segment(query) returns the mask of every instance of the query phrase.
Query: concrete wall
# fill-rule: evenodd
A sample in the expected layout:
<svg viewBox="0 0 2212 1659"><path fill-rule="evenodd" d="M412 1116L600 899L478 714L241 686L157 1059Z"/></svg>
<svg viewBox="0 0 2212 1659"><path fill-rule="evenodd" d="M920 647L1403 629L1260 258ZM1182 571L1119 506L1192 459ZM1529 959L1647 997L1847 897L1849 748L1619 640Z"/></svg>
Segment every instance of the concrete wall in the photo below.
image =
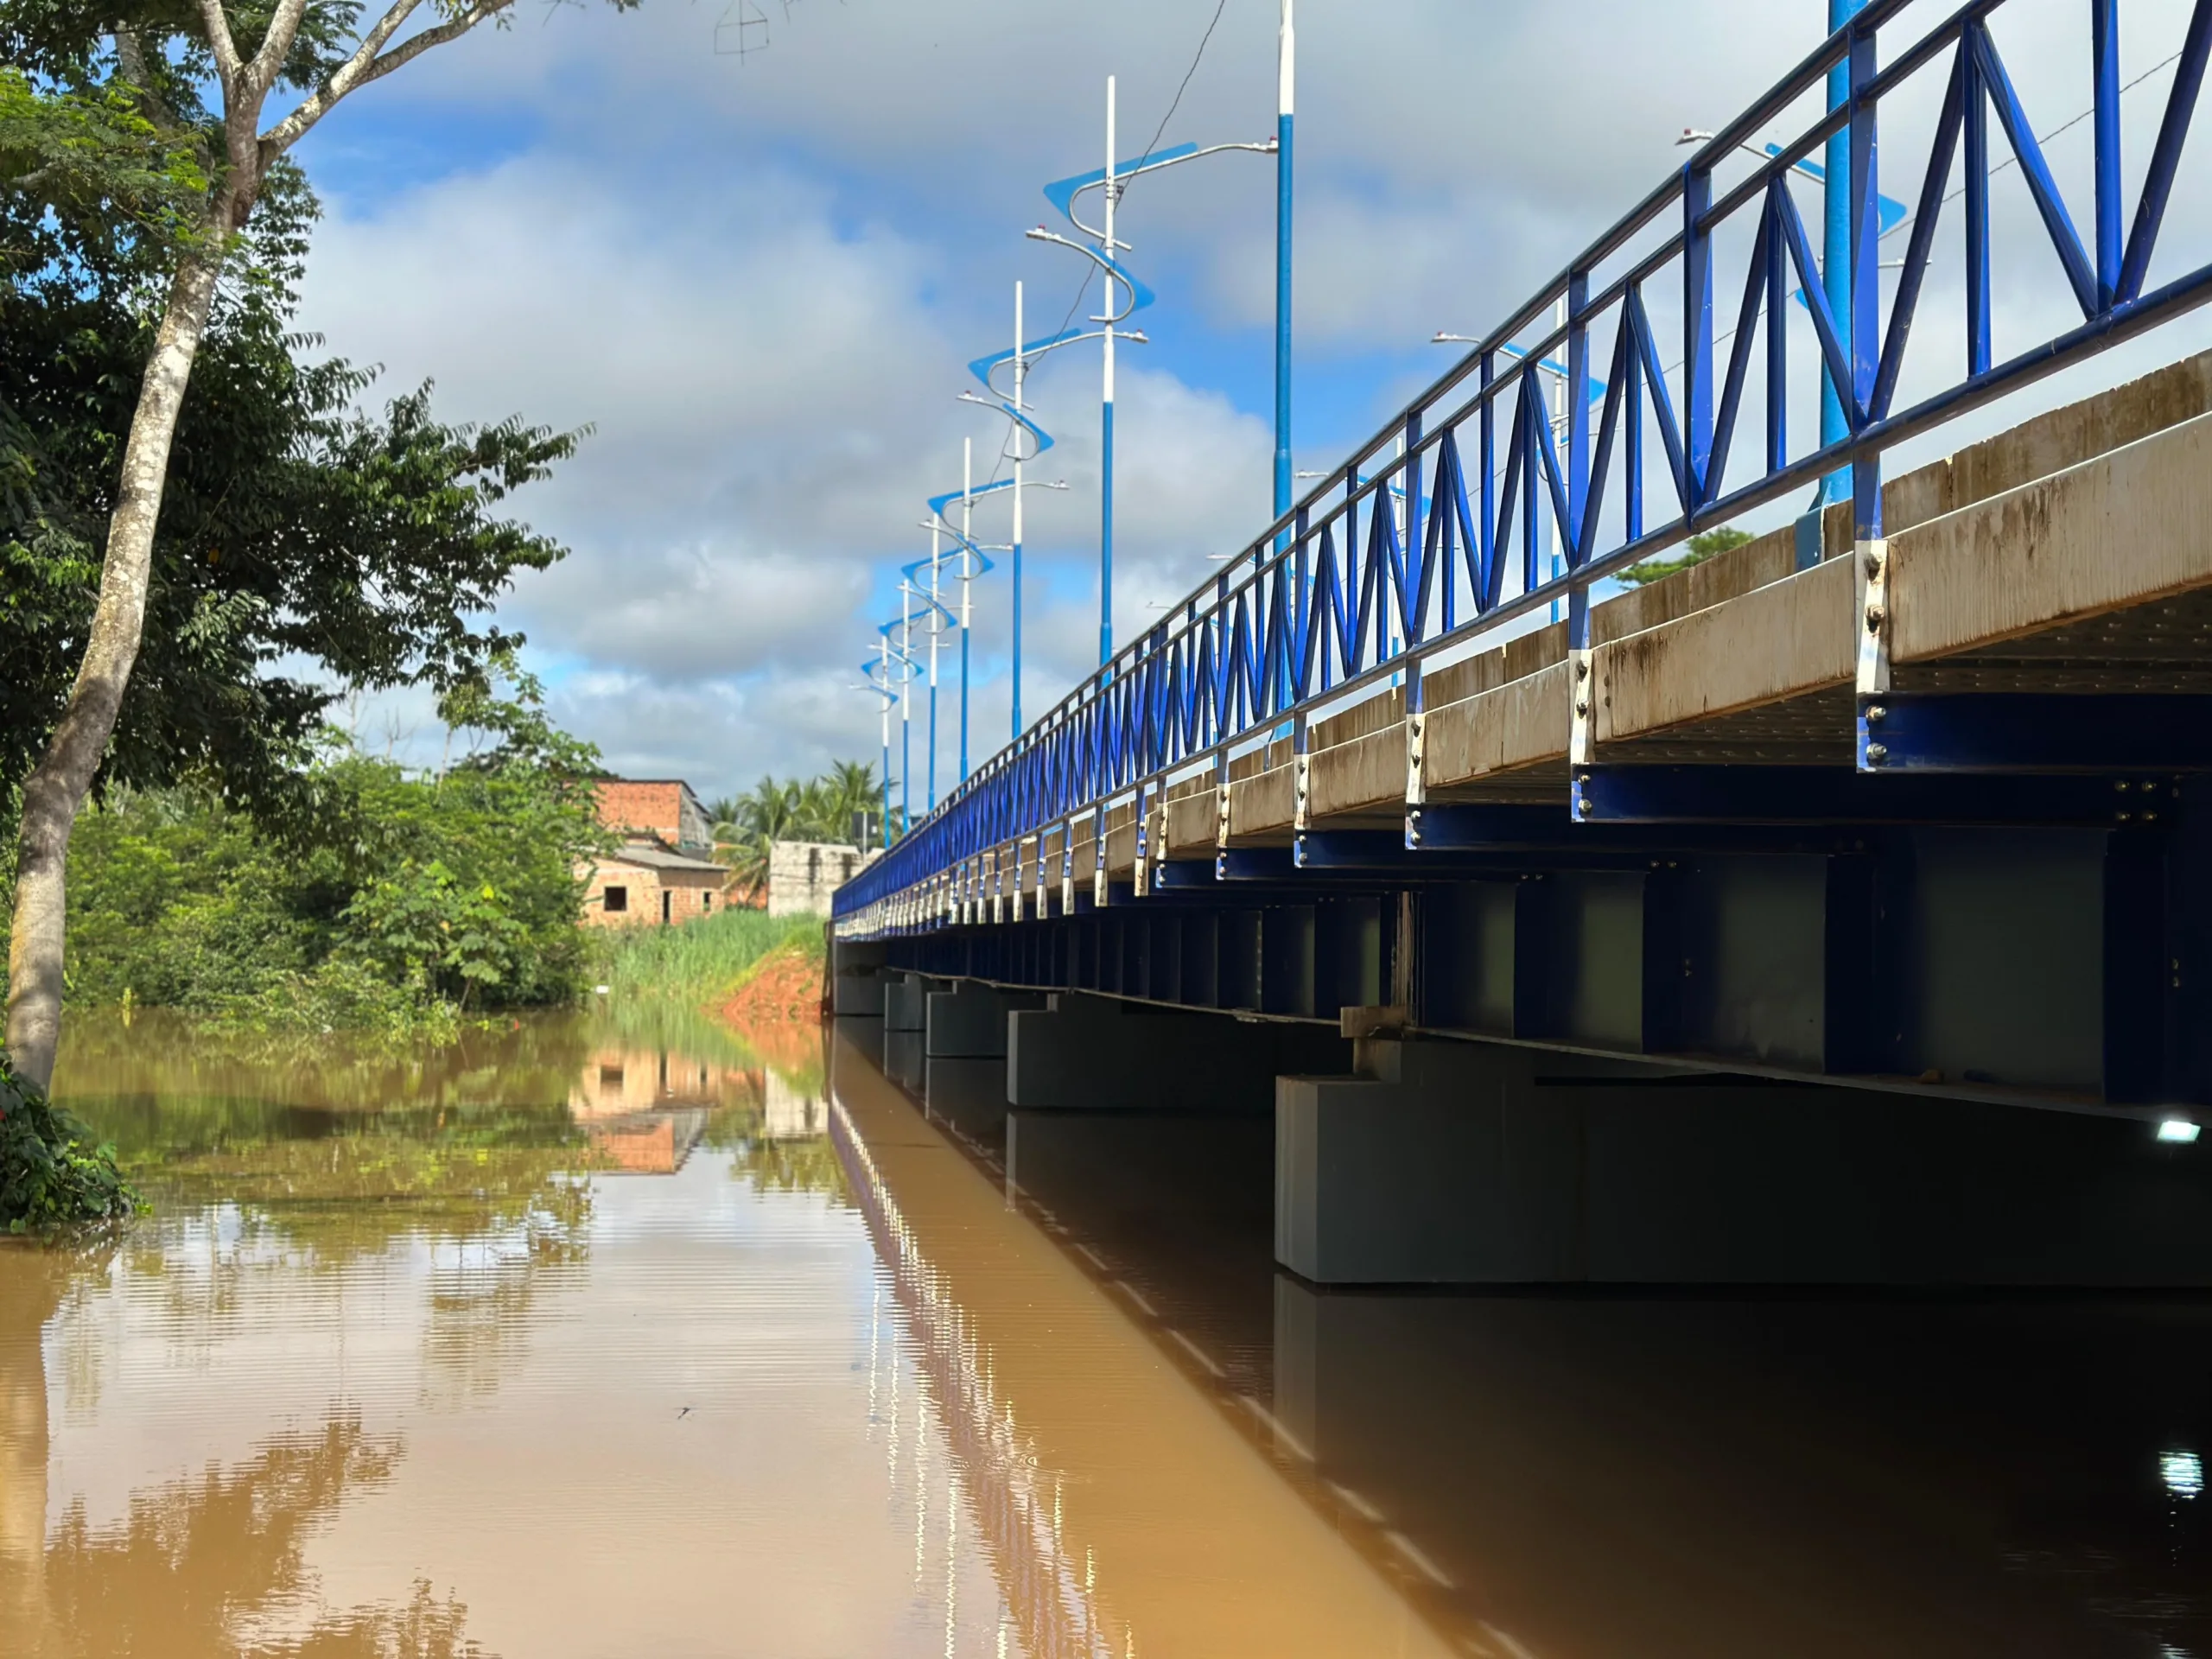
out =
<svg viewBox="0 0 2212 1659"><path fill-rule="evenodd" d="M779 841L771 844L767 910L771 916L828 915L836 889L861 868L866 861L858 849L842 844Z"/></svg>

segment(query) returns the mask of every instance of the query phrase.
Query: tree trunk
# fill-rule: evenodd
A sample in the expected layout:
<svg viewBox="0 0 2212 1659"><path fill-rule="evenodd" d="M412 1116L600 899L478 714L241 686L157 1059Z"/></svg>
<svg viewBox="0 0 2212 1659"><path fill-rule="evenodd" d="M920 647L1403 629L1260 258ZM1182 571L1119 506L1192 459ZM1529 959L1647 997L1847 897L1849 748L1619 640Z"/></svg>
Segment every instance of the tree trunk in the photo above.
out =
<svg viewBox="0 0 2212 1659"><path fill-rule="evenodd" d="M174 276L125 448L118 498L107 539L99 601L78 676L45 753L24 785L9 963L6 1046L16 1074L44 1091L50 1084L60 1029L65 944L67 853L73 824L107 748L141 642L156 530L177 420L214 296L227 215L218 213L205 246L186 255Z"/></svg>

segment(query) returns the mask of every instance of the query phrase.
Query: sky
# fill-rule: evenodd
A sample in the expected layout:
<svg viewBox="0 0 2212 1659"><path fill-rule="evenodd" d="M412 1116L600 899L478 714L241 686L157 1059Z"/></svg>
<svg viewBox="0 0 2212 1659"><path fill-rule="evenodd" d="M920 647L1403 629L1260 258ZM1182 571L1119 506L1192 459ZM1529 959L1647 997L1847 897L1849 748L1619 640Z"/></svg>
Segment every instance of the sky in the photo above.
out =
<svg viewBox="0 0 2212 1659"><path fill-rule="evenodd" d="M708 0L523 4L505 29L482 29L354 95L300 149L326 207L311 255L301 321L338 354L380 367L385 396L433 380L442 418L588 429L577 456L512 506L570 550L560 565L517 582L499 615L524 631L556 716L626 776L685 778L709 798L879 752L879 706L860 670L898 606L898 567L927 554L925 499L958 487L969 440L979 480L996 475L1006 422L960 399L969 359L1011 345L1013 283L1023 282L1032 335L1096 308L1077 256L1021 235L1054 215L1041 186L1103 163L1104 79L1117 77L1121 155L1160 143L1264 140L1274 131L1276 0ZM1300 8L1294 334L1296 466L1328 469L1453 359L1429 335L1491 328L1681 162L1681 130L1719 125L1783 75L1825 32L1821 0L1589 0L1542 6L1493 0L1304 0ZM1120 211L1128 263L1159 295L1119 366L1116 490L1116 636L1125 640L1267 524L1271 496L1274 162L1232 152L1131 183ZM1099 353L1078 345L1032 372L1036 416L1057 438L1027 505L1024 703L1033 719L1096 664ZM2037 130L2048 132L2088 105L2081 0L2012 0L1996 30ZM975 586L969 758L978 764L1008 738L1010 590L1003 564ZM2185 0L2147 0L2126 9L2122 74L2153 72L2124 102L2132 176L2150 147L2186 15ZM1975 433L2212 343L2202 315L1981 418ZM2065 324L2032 250L1997 272L1999 351ZM940 662L936 792L959 779L957 652ZM2176 194L2173 257L2196 264L2212 232L2201 174ZM372 709L368 737L425 741L427 703L401 696ZM2017 173L1996 200L2000 253L2033 227ZM916 697L909 787L918 811L931 784L925 696ZM2062 185L2086 175L2087 123L2050 141ZM978 509L977 539L1006 541L1005 495Z"/></svg>

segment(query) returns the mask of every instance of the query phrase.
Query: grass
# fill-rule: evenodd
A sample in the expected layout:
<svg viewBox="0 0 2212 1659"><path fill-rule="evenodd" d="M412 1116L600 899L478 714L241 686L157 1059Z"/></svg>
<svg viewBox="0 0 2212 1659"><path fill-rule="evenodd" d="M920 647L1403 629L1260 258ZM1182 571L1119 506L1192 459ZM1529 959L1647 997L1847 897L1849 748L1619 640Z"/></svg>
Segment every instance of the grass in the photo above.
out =
<svg viewBox="0 0 2212 1659"><path fill-rule="evenodd" d="M760 910L731 909L678 926L606 930L600 935L604 953L597 977L616 1000L665 999L695 1007L725 997L770 952L788 944L818 955L822 945L822 919L810 916L772 918Z"/></svg>

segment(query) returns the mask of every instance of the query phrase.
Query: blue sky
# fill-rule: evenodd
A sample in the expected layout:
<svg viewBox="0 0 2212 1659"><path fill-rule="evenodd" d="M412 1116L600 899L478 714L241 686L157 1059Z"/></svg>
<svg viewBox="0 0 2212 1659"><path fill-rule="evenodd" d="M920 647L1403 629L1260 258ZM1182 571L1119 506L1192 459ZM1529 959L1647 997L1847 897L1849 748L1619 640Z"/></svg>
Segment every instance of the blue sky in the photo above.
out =
<svg viewBox="0 0 2212 1659"><path fill-rule="evenodd" d="M1077 281L1075 257L1021 238L1052 213L1042 183L1101 164L1104 76L1118 76L1122 154L1139 151L1161 118L1215 9L1212 1L762 0L769 44L741 60L715 50L725 0L638 9L536 4L356 95L302 147L327 209L311 262L302 321L354 360L384 365L389 390L434 378L444 416L593 427L578 459L517 506L573 550L563 566L518 586L502 614L527 630L562 718L630 774L685 776L709 795L877 749L875 704L855 686L898 565L923 554L922 498L957 484L963 436L988 476L1002 423L957 401L969 359L1007 343L1013 281L1025 281L1033 334L1057 321ZM1822 0L1601 0L1543 7L1478 0L1301 0L1297 272L1297 464L1325 468L1449 360L1430 333L1486 327L1678 162L1677 131L1720 124L1807 51L1822 32ZM1248 539L1268 517L1271 441L1272 162L1236 154L1138 181L1122 208L1131 264L1160 294L1121 362L1116 614L1122 637L1207 575L1206 556ZM1035 372L1032 395L1060 445L1036 470L1072 487L1030 499L1027 707L1041 709L1096 660L1096 357L1077 346ZM1273 129L1276 0L1231 0L1161 143L1264 138ZM1999 31L2039 125L2082 103L2080 0L2013 0ZM974 753L1006 734L1007 590L998 574L978 588ZM2149 0L2127 10L2128 72L2172 49L2182 0ZM2099 370L2101 383L2206 341L2202 327ZM419 732L426 712L404 699L372 716ZM939 785L955 776L947 697ZM978 518L982 539L1005 539L1001 507ZM2133 100L2154 123L2162 80Z"/></svg>

